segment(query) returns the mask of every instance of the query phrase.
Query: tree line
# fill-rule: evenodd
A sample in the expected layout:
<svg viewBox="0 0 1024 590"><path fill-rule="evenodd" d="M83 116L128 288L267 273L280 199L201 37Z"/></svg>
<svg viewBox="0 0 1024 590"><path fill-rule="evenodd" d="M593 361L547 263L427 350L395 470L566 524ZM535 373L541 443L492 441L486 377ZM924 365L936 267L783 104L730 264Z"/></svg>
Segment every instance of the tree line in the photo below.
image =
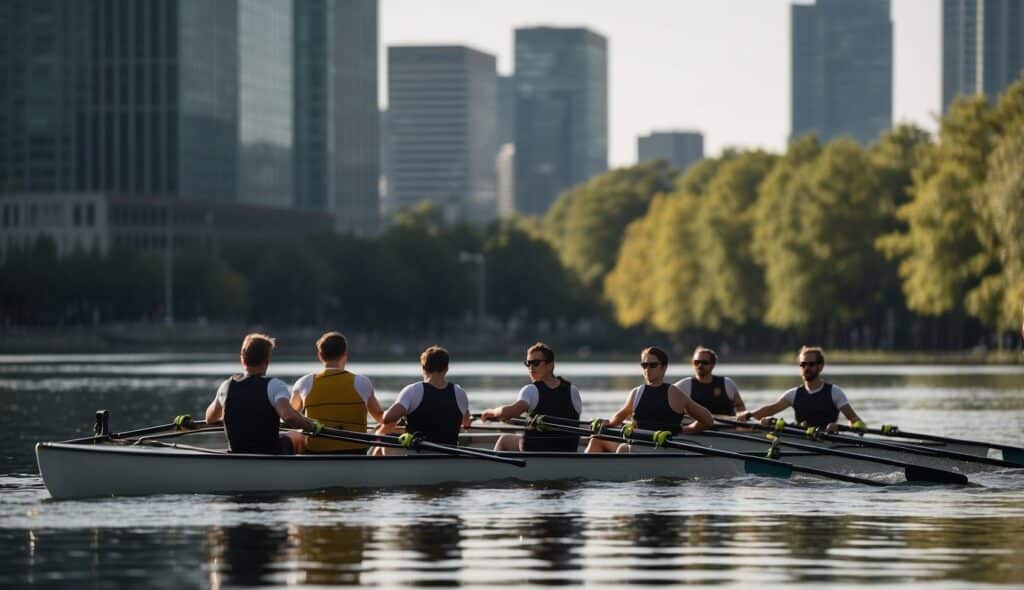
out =
<svg viewBox="0 0 1024 590"><path fill-rule="evenodd" d="M1024 289L1024 85L1020 80L993 104L983 97L962 97L949 108L935 136L911 125L898 125L868 147L844 138L822 144L813 134L792 141L784 153L730 150L679 172L661 161L613 170L565 192L543 218L507 217L484 227L446 224L439 209L427 203L403 212L376 238L321 233L285 242L236 242L176 251L173 263L175 319L343 327L349 330L412 330L437 332L463 325L475 314L479 267L465 262L465 252L484 255L488 315L493 321L563 325L582 319L600 322L622 336L664 336L677 343L723 343L742 350L771 350L804 342L856 348L964 348L983 342L1001 345L1020 326ZM55 325L160 319L163 312L163 254L114 250L105 255L80 252L58 259L53 243L42 239L27 249L10 251L0 268L0 321L5 325Z"/></svg>

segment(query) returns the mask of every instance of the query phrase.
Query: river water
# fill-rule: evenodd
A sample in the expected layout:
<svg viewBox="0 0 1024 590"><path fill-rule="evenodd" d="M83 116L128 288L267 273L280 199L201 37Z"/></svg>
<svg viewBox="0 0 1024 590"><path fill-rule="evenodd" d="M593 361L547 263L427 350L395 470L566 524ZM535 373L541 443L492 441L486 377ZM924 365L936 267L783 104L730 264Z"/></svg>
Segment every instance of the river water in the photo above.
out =
<svg viewBox="0 0 1024 590"><path fill-rule="evenodd" d="M854 587L862 585L941 588L1024 586L1024 472L995 471L972 476L973 486L958 487L896 486L880 489L804 477L786 480L748 476L708 482L658 480L623 483L486 484L471 486L316 492L267 496L181 495L78 501L50 501L34 464L33 443L89 434L96 408L110 409L113 431L166 422L180 412L200 416L221 378L237 369L230 360L182 355L0 356L0 437L0 587L127 588L394 586L466 587L561 586L621 587L652 584L724 587ZM1024 445L1024 367L827 367L825 376L845 389L858 412L870 424L897 423L902 429ZM581 387L585 417L609 416L641 378L635 363L563 363L557 371ZM464 363L452 365L451 379L467 389L473 411L513 400L526 375L516 363ZM772 400L797 381L796 367L778 365L720 365L718 373L734 377L750 407ZM383 404L389 404L403 385L418 378L415 364L365 363L349 367L372 378ZM308 362L274 362L271 373L288 381L317 368Z"/></svg>

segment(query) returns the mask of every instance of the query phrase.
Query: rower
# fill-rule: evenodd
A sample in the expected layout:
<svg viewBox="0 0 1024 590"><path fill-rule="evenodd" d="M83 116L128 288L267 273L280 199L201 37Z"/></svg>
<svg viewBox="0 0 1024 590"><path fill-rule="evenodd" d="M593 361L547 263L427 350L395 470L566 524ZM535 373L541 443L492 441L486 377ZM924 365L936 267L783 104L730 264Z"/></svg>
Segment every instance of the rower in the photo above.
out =
<svg viewBox="0 0 1024 590"><path fill-rule="evenodd" d="M714 415L732 416L747 409L734 382L730 377L713 375L713 371L717 363L718 358L716 352L703 346L698 346L694 351L692 361L694 376L685 378L673 384L678 388L688 397L707 409Z"/></svg>
<svg viewBox="0 0 1024 590"><path fill-rule="evenodd" d="M289 403L289 394L287 385L279 379L265 377L276 340L263 334L251 333L244 338L241 349L240 361L244 370L242 374L230 377L222 382L206 411L205 418L209 424L223 420L230 451L237 453L291 454L303 451L303 437L297 432L280 433L280 420L289 426L319 433L323 426L320 422L301 416Z"/></svg>
<svg viewBox="0 0 1024 590"><path fill-rule="evenodd" d="M469 427L470 419L467 394L463 388L457 384L447 382L446 378L450 361L449 351L435 344L424 350L419 357L424 381L407 385L400 392L396 401L383 415L382 423L377 429L377 434L389 434L396 431L396 421L406 416L406 432L422 435L426 441L457 446L460 429ZM376 446L374 453L378 455L401 454L402 450Z"/></svg>
<svg viewBox="0 0 1024 590"><path fill-rule="evenodd" d="M798 355L798 363L801 373L803 385L789 389L774 402L748 412L740 412L736 417L738 421L745 421L751 418L760 419L771 416L789 407L793 407L797 422L807 427L824 428L830 432L834 432L838 429L836 424L840 412L847 418L851 426L858 430L863 430L867 427L853 409L842 389L835 385L824 381L821 377L825 362L823 350L818 347L803 346Z"/></svg>
<svg viewBox="0 0 1024 590"><path fill-rule="evenodd" d="M292 388L291 403L296 410L303 411L307 417L321 420L325 426L363 433L367 432L367 412L380 423L383 417L383 412L369 378L347 371L348 347L346 338L340 332L332 331L322 335L316 342L317 357L324 367L322 371L305 375L295 382ZM365 444L313 437L306 437L306 453L365 454L369 446Z"/></svg>
<svg viewBox="0 0 1024 590"><path fill-rule="evenodd" d="M581 396L576 386L554 374L554 351L544 343L537 342L528 349L524 363L533 382L522 388L516 401L511 404L485 410L481 415L481 420L508 420L528 411L530 417L542 415L578 421L582 407ZM528 430L522 435L502 435L496 442L494 451L540 451L577 452L579 443L579 435Z"/></svg>
<svg viewBox="0 0 1024 590"><path fill-rule="evenodd" d="M607 423L608 426L619 426L628 418L632 417L634 427L649 430L666 430L674 434L682 432L697 433L714 425L714 418L708 410L684 394L677 386L663 382L668 365L668 355L663 349L652 346L642 350L640 364L646 383L631 390L622 408L617 411ZM631 446L597 438L591 438L585 452L629 452ZM684 427L682 421L688 415L696 420Z"/></svg>

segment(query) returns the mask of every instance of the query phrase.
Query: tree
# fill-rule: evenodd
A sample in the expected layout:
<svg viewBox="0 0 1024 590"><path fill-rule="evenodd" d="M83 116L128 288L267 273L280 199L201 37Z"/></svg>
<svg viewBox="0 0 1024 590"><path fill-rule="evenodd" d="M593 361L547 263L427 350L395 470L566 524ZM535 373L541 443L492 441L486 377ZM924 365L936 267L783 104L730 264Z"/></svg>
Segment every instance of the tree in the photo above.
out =
<svg viewBox="0 0 1024 590"><path fill-rule="evenodd" d="M676 174L664 161L655 161L631 167L613 170L571 189L560 197L543 221L544 234L555 246L563 265L575 273L585 287L599 290L606 275L615 264L624 232L629 223L646 213L650 201L656 194L670 191Z"/></svg>

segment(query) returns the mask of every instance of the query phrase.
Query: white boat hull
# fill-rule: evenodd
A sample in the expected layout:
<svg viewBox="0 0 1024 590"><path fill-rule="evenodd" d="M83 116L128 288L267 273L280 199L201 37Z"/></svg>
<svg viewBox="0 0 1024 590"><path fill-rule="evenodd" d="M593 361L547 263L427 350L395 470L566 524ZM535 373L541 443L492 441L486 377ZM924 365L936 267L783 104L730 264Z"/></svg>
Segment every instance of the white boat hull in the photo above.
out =
<svg viewBox="0 0 1024 590"><path fill-rule="evenodd" d="M528 482L574 479L605 481L628 481L655 478L706 479L738 476L744 473L744 462L736 460L667 451L639 455L532 453L514 454L527 460L527 467L520 467L481 459L422 453L388 457L304 455L298 456L273 456L217 453L161 447L51 443L40 443L35 447L43 482L54 499L186 493L247 493L282 492L345 488L381 488L452 483L474 483L506 479Z"/></svg>

